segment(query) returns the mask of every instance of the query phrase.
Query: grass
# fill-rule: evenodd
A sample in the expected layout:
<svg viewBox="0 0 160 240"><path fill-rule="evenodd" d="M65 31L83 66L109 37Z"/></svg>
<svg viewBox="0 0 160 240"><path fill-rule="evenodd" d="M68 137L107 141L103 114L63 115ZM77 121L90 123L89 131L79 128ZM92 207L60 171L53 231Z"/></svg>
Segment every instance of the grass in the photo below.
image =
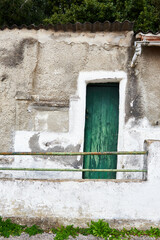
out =
<svg viewBox="0 0 160 240"><path fill-rule="evenodd" d="M135 228L130 228L132 229L128 230L124 228L122 230L118 230L110 227L108 223L100 219L96 222L92 220L90 224L89 223L87 228L83 228L75 227L72 225L65 226L67 227L62 226L58 228L52 228L51 231L52 233L56 234L55 238L53 239L57 240L61 240L68 239L70 235L74 238L80 234L85 235L92 235L97 237L101 237L107 240L123 239L125 240L130 239L130 236L146 236L153 237L157 238L160 237L160 229L151 227L150 229L142 231ZM10 236L19 236L24 232L28 234L30 236L43 233L44 231L39 227L35 225L29 227L22 225L12 223L10 219L4 220L0 217L0 236L6 237L7 238Z"/></svg>

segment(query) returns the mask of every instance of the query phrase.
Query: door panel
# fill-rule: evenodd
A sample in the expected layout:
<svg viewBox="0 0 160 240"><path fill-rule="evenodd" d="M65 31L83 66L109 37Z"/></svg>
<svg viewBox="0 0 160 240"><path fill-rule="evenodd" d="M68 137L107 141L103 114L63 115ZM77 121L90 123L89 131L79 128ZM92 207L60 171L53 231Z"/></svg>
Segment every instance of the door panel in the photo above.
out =
<svg viewBox="0 0 160 240"><path fill-rule="evenodd" d="M118 128L119 108L119 83L109 83L107 84L90 84L87 86L86 107L85 137L84 150L86 152L98 152L113 151L117 151ZM84 169L116 169L117 165L117 155L105 156L98 156L84 156ZM101 172L83 172L83 178L88 179L111 179L116 178L116 173L111 172L107 173Z"/></svg>

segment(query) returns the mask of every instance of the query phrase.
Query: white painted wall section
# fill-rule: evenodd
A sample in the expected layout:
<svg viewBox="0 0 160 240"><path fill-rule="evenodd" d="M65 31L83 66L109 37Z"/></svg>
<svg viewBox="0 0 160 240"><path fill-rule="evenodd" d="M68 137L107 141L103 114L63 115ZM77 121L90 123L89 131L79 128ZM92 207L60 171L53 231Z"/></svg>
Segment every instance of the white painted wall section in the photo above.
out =
<svg viewBox="0 0 160 240"><path fill-rule="evenodd" d="M148 173L146 181L108 180L87 180L89 181L81 180L60 180L14 180L0 179L0 190L1 194L0 203L0 212L2 216L7 217L20 218L24 219L24 217L42 219L48 218L50 222L56 222L63 224L77 224L83 226L90 220L104 219L113 223L115 219L123 226L123 221L127 221L129 227L133 226L145 229L146 223L153 226L157 226L160 222L160 210L159 206L160 198L159 188L160 182L160 141L150 140L146 142L146 149L148 150L147 165Z"/></svg>

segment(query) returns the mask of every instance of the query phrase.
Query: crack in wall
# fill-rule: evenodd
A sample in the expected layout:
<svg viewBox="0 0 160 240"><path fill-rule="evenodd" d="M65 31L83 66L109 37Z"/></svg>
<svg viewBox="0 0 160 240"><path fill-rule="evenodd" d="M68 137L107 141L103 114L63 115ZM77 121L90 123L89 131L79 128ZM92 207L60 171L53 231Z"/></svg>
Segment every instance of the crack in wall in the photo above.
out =
<svg viewBox="0 0 160 240"><path fill-rule="evenodd" d="M37 50L36 54L37 52L36 57L36 63L32 73L32 89L31 90L32 94L35 94L35 88L37 77L37 71L40 58L40 42L37 42Z"/></svg>

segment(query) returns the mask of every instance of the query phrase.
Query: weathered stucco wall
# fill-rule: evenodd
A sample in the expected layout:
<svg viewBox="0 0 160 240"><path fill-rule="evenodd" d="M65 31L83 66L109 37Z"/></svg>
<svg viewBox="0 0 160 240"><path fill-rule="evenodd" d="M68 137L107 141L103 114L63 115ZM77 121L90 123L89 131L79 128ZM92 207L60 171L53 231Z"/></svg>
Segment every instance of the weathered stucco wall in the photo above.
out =
<svg viewBox="0 0 160 240"><path fill-rule="evenodd" d="M151 226L159 227L160 221L160 210L159 206L160 198L159 188L160 182L160 141L152 141L146 141L146 150L148 150L147 163L147 168L148 172L146 181L136 180L53 180L26 180L22 179L16 180L6 179L0 180L0 190L1 194L0 201L0 214L4 217L9 217L21 223L37 223L44 227L49 227L62 224L73 224L81 226L86 226L86 223L93 220L103 219L112 224L110 225L118 228L129 227L127 228L136 227L141 229L145 229Z"/></svg>
<svg viewBox="0 0 160 240"><path fill-rule="evenodd" d="M14 122L11 123L15 130L48 131L56 131L60 132L67 131L68 127L67 121L62 129L52 126L46 126L45 116L41 115L44 110L52 119L54 107L58 106L57 110L61 110L60 108L67 110L71 95L76 95L78 74L82 71L109 70L109 71L122 70L126 69L127 56L127 50L131 43L132 32L112 33L101 33L97 34L91 33L65 33L40 30L39 31L17 30L10 31L6 30L0 32L0 49L1 55L0 57L1 91L2 102L1 107L5 111L1 116L7 116L9 124L9 109L15 114L10 113ZM10 142L3 141L4 145L3 148L8 150L11 146ZM10 102L6 101L7 96L17 108L10 106ZM56 122L52 122L52 125L59 124L59 117ZM6 102L9 106L3 107ZM10 130L10 126L6 127ZM1 129L5 128L2 125ZM16 114L16 123L15 119Z"/></svg>
<svg viewBox="0 0 160 240"><path fill-rule="evenodd" d="M123 134L125 138L124 142L125 150L130 149L139 149L139 150L144 148L143 143L143 139L160 139L160 128L159 124L160 118L160 110L159 112L160 104L160 72L159 68L160 58L160 47L146 47L142 46L142 51L141 55L137 59L136 65L132 69L129 65L128 70L128 78L126 90L125 113L126 113L125 118L126 123ZM143 158L138 158L134 156L126 159L122 158L121 166L125 166L134 167L138 166L142 168L145 167L145 161L143 162ZM131 63L134 54L130 52L129 57L129 63ZM123 176L130 178L132 174L121 174L117 174L122 177ZM141 165L142 162L144 163Z"/></svg>
<svg viewBox="0 0 160 240"><path fill-rule="evenodd" d="M139 62L137 66L137 74L139 79L140 93L142 99L143 109L143 114L149 121L152 126L159 126L160 124L160 110L159 112L160 106L160 70L159 66L160 56L160 47L142 47L142 54L139 60Z"/></svg>
<svg viewBox="0 0 160 240"><path fill-rule="evenodd" d="M145 149L144 140L149 139L159 140L160 136L160 100L159 47L143 47L142 54L138 59L135 67L131 69L131 63L134 52L133 42L134 38L132 31L90 33L92 32L55 32L51 30L36 30L19 29L0 31L0 143L0 151L31 151L35 152L48 151L59 151L74 152L83 151L85 119L86 95L86 87L88 83L96 83L119 82L119 122L118 145L118 151L141 151ZM140 156L118 156L117 169L147 169L149 173L117 173L117 180L82 180L82 173L48 172L36 172L0 171L0 215L24 221L52 224L65 224L74 223L84 225L87 221L102 218L110 222L115 226L136 226L141 228L145 226L156 225L160 223L159 205L160 197L158 191L160 178L159 153L160 145L159 141L148 141L147 146L149 153L148 157ZM0 161L0 167L45 168L83 168L83 157L51 157L38 156L34 157L24 156L11 156L7 157L1 156Z"/></svg>
<svg viewBox="0 0 160 240"><path fill-rule="evenodd" d="M0 101L0 145L1 151L7 151L11 150L18 151L83 151L85 118L85 109L86 85L90 82L120 82L120 106L118 150L135 151L144 150L144 139L159 139L160 133L160 129L159 124L160 118L158 109L160 108L159 73L158 65L159 61L159 48L144 48L141 56L135 68L131 68L131 61L134 53L133 42L134 39L132 31L90 33L92 32L55 32L51 30L46 31L42 29L38 30L17 29L11 30L6 29L0 32ZM19 157L2 157L0 159L0 166L21 167L83 168L83 159L78 157ZM0 171L0 177L45 178L83 178L81 173L71 173L21 172ZM118 162L118 168L145 168L145 162L143 156L134 156L132 157L119 157ZM142 173L130 174L125 174L119 173L116 178L143 178Z"/></svg>

